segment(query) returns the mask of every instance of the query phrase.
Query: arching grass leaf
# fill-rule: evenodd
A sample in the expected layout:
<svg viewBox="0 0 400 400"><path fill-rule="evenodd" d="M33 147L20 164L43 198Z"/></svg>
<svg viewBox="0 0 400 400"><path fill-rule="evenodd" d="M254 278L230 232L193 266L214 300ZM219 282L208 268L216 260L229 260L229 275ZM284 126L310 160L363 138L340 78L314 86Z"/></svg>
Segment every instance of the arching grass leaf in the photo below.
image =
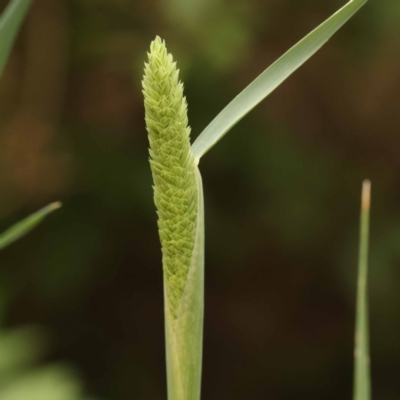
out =
<svg viewBox="0 0 400 400"><path fill-rule="evenodd" d="M288 77L322 47L335 32L341 27L365 4L367 0L353 0L346 5L299 42L268 68L224 108L220 114L211 122L197 138L192 146L192 150L197 161L211 148L239 121L283 82Z"/></svg>
<svg viewBox="0 0 400 400"><path fill-rule="evenodd" d="M0 77L2 73L6 62L11 49L21 25L31 4L31 0L12 0L9 4L0 18Z"/></svg>

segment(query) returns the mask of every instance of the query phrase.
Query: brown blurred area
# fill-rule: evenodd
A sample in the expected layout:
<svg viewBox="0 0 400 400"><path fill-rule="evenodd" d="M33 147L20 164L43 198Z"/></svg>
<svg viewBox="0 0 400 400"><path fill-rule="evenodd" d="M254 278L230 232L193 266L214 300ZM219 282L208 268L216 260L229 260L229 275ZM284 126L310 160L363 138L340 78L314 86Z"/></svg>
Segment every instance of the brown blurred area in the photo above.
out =
<svg viewBox="0 0 400 400"><path fill-rule="evenodd" d="M158 241L141 92L141 73L150 41L158 34L165 39L181 70L189 106L189 118L194 138L240 90L290 47L345 3L338 0L146 0L35 0L0 83L0 217L4 228L28 213L56 199L65 205L34 233L2 253L0 285L6 287L6 323L11 327L32 323L44 326L54 339L49 360L66 360L80 372L91 395L113 400L166 398L163 322L161 253ZM370 178L373 186L370 280L371 320L371 349L374 398L378 400L400 400L400 197L400 41L400 3L392 0L370 1L327 45L250 114L201 160L206 210L206 300L203 399L338 399L352 396L352 358L357 252L359 201L362 179Z"/></svg>

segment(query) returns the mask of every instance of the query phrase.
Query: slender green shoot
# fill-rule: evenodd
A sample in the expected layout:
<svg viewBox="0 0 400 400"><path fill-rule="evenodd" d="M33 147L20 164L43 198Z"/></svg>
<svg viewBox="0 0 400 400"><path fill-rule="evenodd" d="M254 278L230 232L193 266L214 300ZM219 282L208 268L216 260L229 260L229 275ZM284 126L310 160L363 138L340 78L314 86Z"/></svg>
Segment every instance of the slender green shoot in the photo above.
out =
<svg viewBox="0 0 400 400"><path fill-rule="evenodd" d="M199 159L226 133L242 118L309 58L353 15L365 4L366 0L353 0L335 14L290 50L251 84L224 109L199 136L190 147L190 128L188 124L186 99L183 94L183 85L179 80L179 72L163 41L158 36L151 44L142 84L145 103L146 123L150 145L150 161L154 184L154 196L158 217L158 225L162 251L164 279L164 304L166 339L168 400L200 400L201 383L204 291L204 216L202 180L198 167Z"/></svg>
<svg viewBox="0 0 400 400"><path fill-rule="evenodd" d="M188 124L186 99L183 94L183 85L179 80L179 72L163 41L158 36L151 44L143 80L143 92L145 101L146 121L150 145L150 161L154 184L154 198L158 215L158 224L162 250L164 278L165 318L167 361L168 393L169 400L200 400L200 395L203 319L203 257L204 253L203 202L201 179L190 146L190 128Z"/></svg>
<svg viewBox="0 0 400 400"><path fill-rule="evenodd" d="M353 400L371 400L370 360L369 349L368 294L367 275L368 277L368 258L369 236L369 225L371 197L371 182L367 180L363 182L361 204L360 239L359 255L358 280L356 315L355 344L355 351L354 356L355 360L354 369L354 387Z"/></svg>
<svg viewBox="0 0 400 400"><path fill-rule="evenodd" d="M61 202L55 202L45 207L29 216L23 220L17 223L8 229L0 235L0 251L19 239L24 236L32 230L49 214L55 210L61 207Z"/></svg>
<svg viewBox="0 0 400 400"><path fill-rule="evenodd" d="M12 0L9 4L0 18L0 77L2 73L12 47L24 19L31 4L31 0Z"/></svg>

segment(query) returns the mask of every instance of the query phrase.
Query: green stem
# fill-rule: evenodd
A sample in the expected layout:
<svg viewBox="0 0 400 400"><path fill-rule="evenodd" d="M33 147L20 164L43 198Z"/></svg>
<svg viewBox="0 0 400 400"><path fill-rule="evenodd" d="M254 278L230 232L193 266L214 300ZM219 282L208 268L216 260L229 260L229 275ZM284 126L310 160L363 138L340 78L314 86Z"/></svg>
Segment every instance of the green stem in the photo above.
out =
<svg viewBox="0 0 400 400"><path fill-rule="evenodd" d="M355 345L354 386L353 400L371 400L370 362L369 349L369 342L368 299L368 290L367 286L368 266L369 225L370 214L371 184L369 180L363 182L361 205L360 240L359 255L358 278L356 317Z"/></svg>

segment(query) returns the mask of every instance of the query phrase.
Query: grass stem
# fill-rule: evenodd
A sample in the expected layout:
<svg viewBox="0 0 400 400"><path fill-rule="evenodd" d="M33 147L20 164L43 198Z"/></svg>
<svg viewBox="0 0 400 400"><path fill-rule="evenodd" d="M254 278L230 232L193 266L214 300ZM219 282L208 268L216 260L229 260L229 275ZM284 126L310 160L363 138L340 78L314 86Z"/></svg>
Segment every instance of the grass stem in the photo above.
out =
<svg viewBox="0 0 400 400"><path fill-rule="evenodd" d="M355 346L354 359L354 387L353 400L371 400L371 395L370 363L369 344L368 287L367 283L368 271L369 224L371 199L371 181L365 180L362 186L360 233L358 276L356 315Z"/></svg>

